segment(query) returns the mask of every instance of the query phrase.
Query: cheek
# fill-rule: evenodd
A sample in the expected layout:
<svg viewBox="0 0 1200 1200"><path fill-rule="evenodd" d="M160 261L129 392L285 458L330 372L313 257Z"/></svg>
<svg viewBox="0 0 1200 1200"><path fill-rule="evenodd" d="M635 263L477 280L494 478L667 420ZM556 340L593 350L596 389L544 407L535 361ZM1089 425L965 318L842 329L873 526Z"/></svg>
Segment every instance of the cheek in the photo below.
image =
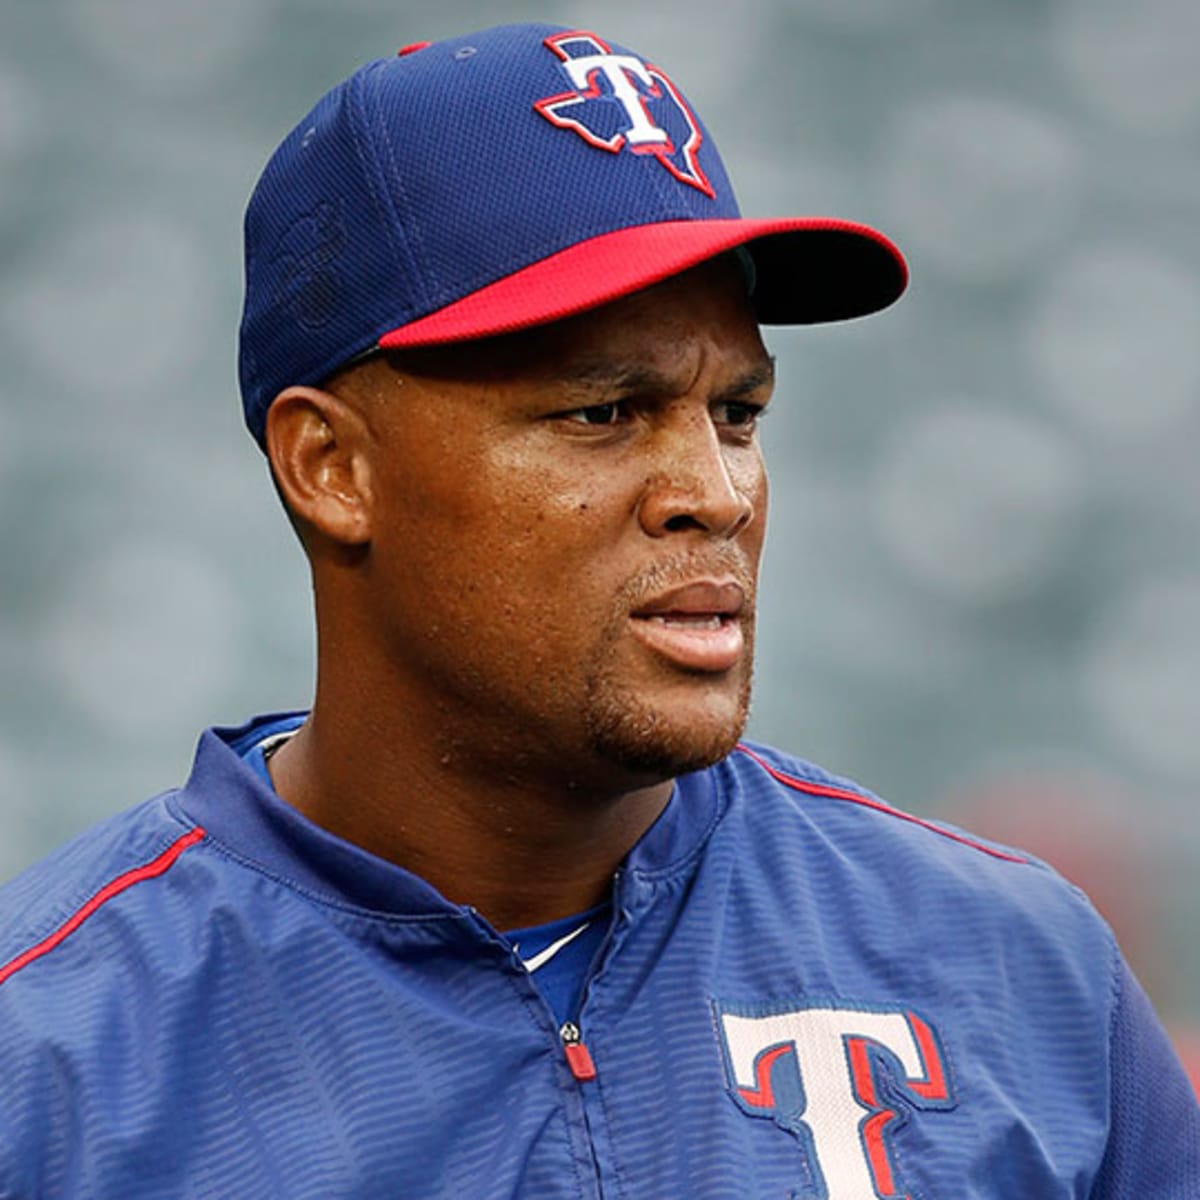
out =
<svg viewBox="0 0 1200 1200"><path fill-rule="evenodd" d="M525 462L495 461L476 456L459 459L456 478L419 481L398 477L391 483L388 519L377 549L391 563L389 570L404 607L437 610L424 615L482 638L515 634L522 642L535 637L556 641L560 635L578 637L578 624L605 619L621 579L611 551L620 544L628 504L614 500L612 487L598 488L596 480L581 473L540 470Z"/></svg>
<svg viewBox="0 0 1200 1200"><path fill-rule="evenodd" d="M499 450L489 461L480 464L480 491L504 542L512 548L513 556L550 570L555 562L585 561L624 534L628 516L636 507L629 493L632 486L612 464L600 469L595 461L585 456L573 457L557 444L543 445L540 438L516 442Z"/></svg>
<svg viewBox="0 0 1200 1200"><path fill-rule="evenodd" d="M606 616L622 580L621 569L632 569L632 564L623 564L619 553L629 530L624 506L614 504L611 495L602 494L585 480L556 479L524 480L523 485L510 491L496 535L495 555L501 562L501 573L512 590L514 610L537 613L541 630L548 636L560 629L577 634L578 624L595 624Z"/></svg>
<svg viewBox="0 0 1200 1200"><path fill-rule="evenodd" d="M760 455L757 482L757 494L752 494L756 520L759 527L759 538L761 542L768 518L770 493L769 481L765 466Z"/></svg>
<svg viewBox="0 0 1200 1200"><path fill-rule="evenodd" d="M726 461L731 481L738 492L749 499L753 510L753 518L739 539L743 546L756 557L760 552L765 533L769 504L769 483L765 464L759 447L756 445Z"/></svg>

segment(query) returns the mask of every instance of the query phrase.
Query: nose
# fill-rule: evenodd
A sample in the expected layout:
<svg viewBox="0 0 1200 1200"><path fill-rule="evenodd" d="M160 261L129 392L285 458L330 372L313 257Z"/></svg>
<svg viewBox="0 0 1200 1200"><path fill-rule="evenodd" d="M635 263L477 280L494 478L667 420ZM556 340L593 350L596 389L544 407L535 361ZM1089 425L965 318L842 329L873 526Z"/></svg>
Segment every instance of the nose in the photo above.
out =
<svg viewBox="0 0 1200 1200"><path fill-rule="evenodd" d="M719 538L733 538L755 518L755 496L760 496L763 467L756 446L729 446L722 443L717 427L707 414L663 432L658 454L646 481L638 507L638 519L644 531L655 538L686 531L700 531Z"/></svg>

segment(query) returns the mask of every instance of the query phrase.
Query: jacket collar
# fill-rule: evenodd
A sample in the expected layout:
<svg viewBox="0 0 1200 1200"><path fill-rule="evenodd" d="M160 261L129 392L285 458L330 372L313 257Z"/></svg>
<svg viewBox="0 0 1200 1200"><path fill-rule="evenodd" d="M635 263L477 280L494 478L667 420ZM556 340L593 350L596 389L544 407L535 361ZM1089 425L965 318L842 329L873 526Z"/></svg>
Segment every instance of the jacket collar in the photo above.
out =
<svg viewBox="0 0 1200 1200"><path fill-rule="evenodd" d="M211 840L250 867L323 901L401 919L460 918L474 916L469 908L452 904L422 878L337 837L312 822L275 793L243 758L244 751L271 732L302 720L305 713L265 714L239 726L207 729L200 738L191 775L174 802L188 820L203 827ZM669 804L628 855L621 872L632 880L650 882L690 872L727 807L714 768L677 778Z"/></svg>

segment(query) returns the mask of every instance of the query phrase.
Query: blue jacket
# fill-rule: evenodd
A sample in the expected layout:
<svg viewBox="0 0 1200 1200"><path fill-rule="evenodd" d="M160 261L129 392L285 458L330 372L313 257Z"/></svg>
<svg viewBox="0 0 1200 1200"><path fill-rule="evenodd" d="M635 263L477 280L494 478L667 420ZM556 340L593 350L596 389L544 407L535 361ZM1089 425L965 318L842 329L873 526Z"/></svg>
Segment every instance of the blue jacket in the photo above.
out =
<svg viewBox="0 0 1200 1200"><path fill-rule="evenodd" d="M1200 1195L1200 1110L1146 998L1087 900L1041 863L896 811L854 786L768 748L744 746L715 768L680 779L668 807L615 877L613 923L585 990L575 1031L562 1032L508 943L471 909L450 905L420 879L323 833L275 796L238 755L254 727L204 733L190 782L95 828L0 890L0 1198L380 1198L680 1200L1026 1200L1193 1200Z"/></svg>

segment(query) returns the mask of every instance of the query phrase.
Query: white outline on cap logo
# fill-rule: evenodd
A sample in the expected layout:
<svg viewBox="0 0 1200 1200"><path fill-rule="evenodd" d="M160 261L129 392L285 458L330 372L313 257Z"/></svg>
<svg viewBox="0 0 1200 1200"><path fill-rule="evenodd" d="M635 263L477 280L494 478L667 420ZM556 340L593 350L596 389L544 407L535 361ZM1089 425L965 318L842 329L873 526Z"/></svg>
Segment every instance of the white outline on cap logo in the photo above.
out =
<svg viewBox="0 0 1200 1200"><path fill-rule="evenodd" d="M592 146L615 154L627 148L633 153L653 155L677 179L715 199L715 191L699 164L697 154L703 138L696 120L672 82L661 70L630 55L614 54L608 44L590 32L575 31L548 36L544 43L559 59L575 90L537 100L532 107L555 126L572 130ZM627 128L604 139L576 115L570 115L570 110L600 98L616 100L624 109L628 122ZM646 106L646 100L665 100L673 102L690 131L682 147L676 147L668 131L655 123ZM571 54L567 46L584 46L585 54ZM608 83L608 92L601 91L599 84L601 77ZM681 154L685 166L678 165L673 159Z"/></svg>

